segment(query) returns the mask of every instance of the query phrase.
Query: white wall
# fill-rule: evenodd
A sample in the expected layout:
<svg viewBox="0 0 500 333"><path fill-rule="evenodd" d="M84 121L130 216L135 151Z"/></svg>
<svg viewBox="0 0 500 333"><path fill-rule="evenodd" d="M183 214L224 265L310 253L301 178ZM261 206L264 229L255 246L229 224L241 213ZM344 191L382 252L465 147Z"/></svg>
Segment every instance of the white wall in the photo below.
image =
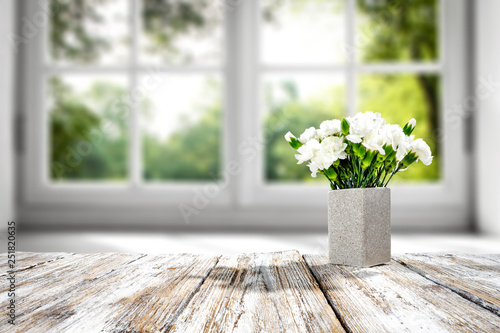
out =
<svg viewBox="0 0 500 333"><path fill-rule="evenodd" d="M476 14L475 18L476 26L475 36L476 40L476 71L477 85L482 81L493 81L489 85L482 84L480 89L475 92L479 102L475 131L476 135L476 146L477 208L478 224L480 231L500 235L500 121L500 21L499 17L500 9L500 0L482 0L476 2Z"/></svg>
<svg viewBox="0 0 500 333"><path fill-rule="evenodd" d="M1 0L0 4L0 45L1 49L0 54L0 232L6 231L7 221L15 219L14 204L14 153L12 136L13 132L13 96L14 92L13 87L14 57L10 41L14 28L14 4L15 0ZM5 249L0 249L0 252L5 251Z"/></svg>

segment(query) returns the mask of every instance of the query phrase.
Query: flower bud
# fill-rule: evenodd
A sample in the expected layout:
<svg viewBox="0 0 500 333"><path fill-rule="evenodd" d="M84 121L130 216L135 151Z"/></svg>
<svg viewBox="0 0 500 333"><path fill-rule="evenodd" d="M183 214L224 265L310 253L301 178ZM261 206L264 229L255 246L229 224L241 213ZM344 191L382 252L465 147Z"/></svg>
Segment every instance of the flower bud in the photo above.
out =
<svg viewBox="0 0 500 333"><path fill-rule="evenodd" d="M292 148L297 149L301 147L302 145L302 144L290 131L286 133L285 138Z"/></svg>
<svg viewBox="0 0 500 333"><path fill-rule="evenodd" d="M343 118L341 124L341 128L342 132L344 135L348 135L349 133L350 125L346 118Z"/></svg>
<svg viewBox="0 0 500 333"><path fill-rule="evenodd" d="M403 130L404 134L408 136L411 135L411 134L415 128L416 124L416 120L413 118L404 126Z"/></svg>
<svg viewBox="0 0 500 333"><path fill-rule="evenodd" d="M289 131L284 135L286 136L284 136L286 141L289 142L291 142L292 137L293 138L297 138Z"/></svg>

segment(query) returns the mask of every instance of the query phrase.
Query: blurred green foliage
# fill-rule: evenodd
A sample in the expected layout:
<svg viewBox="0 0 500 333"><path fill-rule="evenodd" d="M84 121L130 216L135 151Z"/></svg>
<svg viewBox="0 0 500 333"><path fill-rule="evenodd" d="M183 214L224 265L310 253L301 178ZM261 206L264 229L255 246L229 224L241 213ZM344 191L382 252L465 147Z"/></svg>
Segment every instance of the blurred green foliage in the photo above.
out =
<svg viewBox="0 0 500 333"><path fill-rule="evenodd" d="M49 79L49 93L52 100L52 106L50 114L51 130L51 179L92 180L108 179L113 180L126 179L128 167L128 109L127 90L116 83L104 80L96 80L82 92L76 92L71 85L56 77ZM144 179L149 180L174 180L181 181L218 179L220 167L221 113L221 105L219 100L207 109L197 110L201 115L195 123L184 119L178 129L164 141L150 133L143 133L143 151ZM147 114L151 105L147 99L141 103L143 114Z"/></svg>
<svg viewBox="0 0 500 333"><path fill-rule="evenodd" d="M419 75L413 74L400 74L396 75L378 74L367 74L360 76L358 93L359 99L358 112L370 111L379 112L388 123L404 126L411 117L417 119L417 125L413 133L416 138L422 138L428 143L435 158L430 166L426 166L419 162L409 167L406 171L398 173L390 183L396 183L399 181L438 180L440 173L440 159L437 151L438 143L433 131L432 125L429 121L429 109L424 91L420 88L419 81ZM435 75L427 75L425 79L429 81L433 81L433 85L439 87L439 78ZM436 95L440 95L437 91Z"/></svg>
<svg viewBox="0 0 500 333"><path fill-rule="evenodd" d="M98 6L110 0L75 0L67 1L51 0L49 3L50 17L49 42L49 53L53 60L69 60L79 63L87 63L98 59L101 53L107 51L110 47L109 42L105 38L93 35L89 30L89 23L98 24L104 19L97 12Z"/></svg>
<svg viewBox="0 0 500 333"><path fill-rule="evenodd" d="M124 98L127 92L125 87L103 80L97 80L83 93L78 93L62 79L54 77L49 80L49 92L52 103L50 114L51 174L53 179L95 180L106 179L122 180L128 177L128 118L122 111L112 107L114 101ZM278 84L264 86L266 112L263 123L266 136L265 157L265 176L268 181L293 181L312 182L325 180L311 178L306 165L296 165L293 151L282 137L289 130L297 135L310 126L318 127L323 120L344 117L346 108L344 86L330 87L307 99L302 98L297 84L292 80L284 80ZM439 78L435 75L412 75L408 74L378 75L361 75L358 81L359 111L379 111L388 122L403 125L413 116L418 122L415 134L428 142L437 158L429 168L413 167L397 176L400 180L439 180L439 149L434 134L439 125ZM358 11L369 18L363 23L375 31L364 42L361 54L363 61L407 60L412 61L431 60L437 58L436 7L433 0L394 1L358 1ZM219 101L202 112L196 122L187 122L164 141L151 135L142 135L144 175L145 180L208 180L216 178L221 166L221 106ZM85 29L84 20L100 21L94 7L107 0L75 0L62 4L51 1L55 15L50 16L50 52L55 59L69 59L76 62L90 63L109 47L105 40L92 37ZM174 1L146 0L142 12L146 31L159 47L168 51L172 41L177 36L192 30L209 31L214 23L198 12L198 8L205 11L207 3L199 7L192 1L182 0ZM78 149L85 140L92 143L92 152L83 157L79 163L68 163L68 152ZM377 18L385 4L393 4L396 11L392 18L385 21ZM102 139L92 141L92 133L103 132ZM279 89L287 99L276 99L274 93ZM277 20L268 9L265 13L268 20ZM73 37L70 43L66 37L69 32ZM109 123L112 130L103 130Z"/></svg>
<svg viewBox="0 0 500 333"><path fill-rule="evenodd" d="M162 140L151 134L143 134L143 151L144 179L151 181L165 180L176 181L193 181L197 180L218 179L220 174L221 148L221 107L220 102L216 102L212 107L201 111L200 118L194 122L184 120L178 129L170 136Z"/></svg>
<svg viewBox="0 0 500 333"><path fill-rule="evenodd" d="M114 107L115 101L124 99L127 93L125 87L103 80L97 81L82 93L75 92L72 86L57 77L51 77L48 82L49 92L52 103L50 114L50 129L51 179L92 180L123 180L127 178L128 162L128 144L127 117L121 108Z"/></svg>
<svg viewBox="0 0 500 333"><path fill-rule="evenodd" d="M357 33L360 55L363 62L395 61L429 61L436 60L438 56L438 16L439 0L357 0L357 10L360 15Z"/></svg>
<svg viewBox="0 0 500 333"><path fill-rule="evenodd" d="M174 1L156 0L143 0L141 14L145 36L149 42L144 51L154 54L160 54L164 63L174 63L187 64L193 62L193 54L176 46L176 42L177 38L182 36L189 35L193 41L203 37L212 35L221 22L219 15L214 15L214 4L212 0L178 0Z"/></svg>

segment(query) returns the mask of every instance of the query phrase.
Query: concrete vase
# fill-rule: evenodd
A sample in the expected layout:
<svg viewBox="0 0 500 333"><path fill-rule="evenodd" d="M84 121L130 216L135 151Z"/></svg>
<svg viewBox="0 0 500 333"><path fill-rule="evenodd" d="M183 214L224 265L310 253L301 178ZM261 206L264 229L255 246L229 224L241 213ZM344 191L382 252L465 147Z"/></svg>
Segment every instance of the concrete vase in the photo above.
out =
<svg viewBox="0 0 500 333"><path fill-rule="evenodd" d="M380 188L359 188L328 191L328 223L329 245L329 263L363 267L373 266L390 262L391 248L390 226L391 222L391 197L389 188L384 187Z"/></svg>

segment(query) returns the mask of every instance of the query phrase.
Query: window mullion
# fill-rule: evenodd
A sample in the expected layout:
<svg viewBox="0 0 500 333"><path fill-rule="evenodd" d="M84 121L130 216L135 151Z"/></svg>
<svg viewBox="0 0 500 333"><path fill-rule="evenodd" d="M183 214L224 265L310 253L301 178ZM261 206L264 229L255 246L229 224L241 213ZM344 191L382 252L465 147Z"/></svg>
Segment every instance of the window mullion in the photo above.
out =
<svg viewBox="0 0 500 333"><path fill-rule="evenodd" d="M129 172L130 182L133 187L138 187L142 182L141 172L142 168L142 152L140 139L139 110L138 111L139 104L137 99L138 95L138 37L140 25L140 16L138 0L130 0L131 22L131 48L129 74L130 85L129 98L130 107L129 122L129 134L130 132L129 145L130 152L129 161Z"/></svg>
<svg viewBox="0 0 500 333"><path fill-rule="evenodd" d="M260 130L259 89L260 78L264 72L260 66L259 23L260 18L259 15L260 1L243 1L234 13L236 21L238 25L238 34L234 39L234 48L238 59L236 66L238 74L235 78L237 81L238 110L240 110L238 120L238 126L239 130L237 148L238 156L238 160L242 166L242 171L238 178L238 200L240 204L245 205L253 203L256 194L260 184L260 169L262 158L258 152L251 156L244 154L240 147L247 147L250 141L257 137Z"/></svg>
<svg viewBox="0 0 500 333"><path fill-rule="evenodd" d="M356 90L357 85L356 60L357 54L356 50L355 35L355 0L346 0L346 19L345 17L346 39L345 55L346 67L346 92L347 114L353 116L356 112L356 105L357 101Z"/></svg>
<svg viewBox="0 0 500 333"><path fill-rule="evenodd" d="M223 15L224 41L224 53L222 67L219 72L222 74L223 84L223 121L222 126L223 130L223 134L221 142L223 155L221 159L222 165L221 171L225 169L229 161L237 161L238 157L237 148L239 139L238 135L240 131L238 127L239 122L238 101L240 94L238 82L238 66L240 62L238 56L238 42L239 34L241 30L238 25L237 15L237 11L232 11L220 9L219 15ZM231 205L238 205L238 196L239 180L237 176L235 181L229 182L227 190L231 193Z"/></svg>

